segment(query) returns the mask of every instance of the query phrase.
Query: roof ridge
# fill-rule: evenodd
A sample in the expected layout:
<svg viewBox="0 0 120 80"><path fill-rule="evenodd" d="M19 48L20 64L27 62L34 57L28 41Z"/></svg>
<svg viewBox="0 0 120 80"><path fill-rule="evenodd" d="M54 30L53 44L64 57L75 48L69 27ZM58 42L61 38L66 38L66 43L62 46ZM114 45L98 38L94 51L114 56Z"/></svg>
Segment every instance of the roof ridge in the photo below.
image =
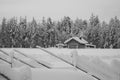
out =
<svg viewBox="0 0 120 80"><path fill-rule="evenodd" d="M80 38L76 36L77 37L72 37L66 40L64 43L66 43L72 40L73 39L79 42L80 43L87 44L88 42L84 39L82 38L81 40Z"/></svg>

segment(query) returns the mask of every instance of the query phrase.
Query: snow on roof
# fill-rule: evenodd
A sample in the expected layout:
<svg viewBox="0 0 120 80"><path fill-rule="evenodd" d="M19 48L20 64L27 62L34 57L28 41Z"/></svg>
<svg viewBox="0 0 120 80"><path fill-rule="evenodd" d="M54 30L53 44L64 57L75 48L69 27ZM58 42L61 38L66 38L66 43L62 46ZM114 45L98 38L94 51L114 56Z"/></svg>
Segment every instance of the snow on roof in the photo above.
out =
<svg viewBox="0 0 120 80"><path fill-rule="evenodd" d="M60 46L59 45L63 46L65 45L61 43L57 43L59 44L56 44L56 46Z"/></svg>
<svg viewBox="0 0 120 80"><path fill-rule="evenodd" d="M80 43L87 44L88 43L85 39L81 38L81 39L78 37L72 37L68 39L63 43L67 43L73 39L79 42Z"/></svg>
<svg viewBox="0 0 120 80"><path fill-rule="evenodd" d="M92 44L87 44L85 45L92 46L96 46Z"/></svg>

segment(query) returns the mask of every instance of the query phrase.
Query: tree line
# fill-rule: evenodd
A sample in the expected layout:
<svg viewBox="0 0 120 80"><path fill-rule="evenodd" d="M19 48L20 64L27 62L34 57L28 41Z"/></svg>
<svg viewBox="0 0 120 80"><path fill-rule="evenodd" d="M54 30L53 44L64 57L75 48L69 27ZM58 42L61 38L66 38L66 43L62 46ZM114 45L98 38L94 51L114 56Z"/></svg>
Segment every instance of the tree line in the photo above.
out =
<svg viewBox="0 0 120 80"><path fill-rule="evenodd" d="M94 45L96 45L96 48L120 48L120 20L116 17L110 19L109 23L107 23L104 21L100 21L98 16L92 14L89 20L84 20L77 18L76 20L72 20L70 17L66 16L64 18L59 21L54 21L50 18L45 19L44 16L41 22L36 21L34 18L30 21L28 22L26 17L24 18L20 18L18 21L18 19L14 17L10 19L3 18L1 23L0 26L0 47L3 48L10 48L14 47L19 48L28 48L32 47L33 48L37 46L37 45L45 48L52 47L54 47L57 43L62 42L62 43L67 39L73 36L83 37L85 39L90 43L91 43Z"/></svg>

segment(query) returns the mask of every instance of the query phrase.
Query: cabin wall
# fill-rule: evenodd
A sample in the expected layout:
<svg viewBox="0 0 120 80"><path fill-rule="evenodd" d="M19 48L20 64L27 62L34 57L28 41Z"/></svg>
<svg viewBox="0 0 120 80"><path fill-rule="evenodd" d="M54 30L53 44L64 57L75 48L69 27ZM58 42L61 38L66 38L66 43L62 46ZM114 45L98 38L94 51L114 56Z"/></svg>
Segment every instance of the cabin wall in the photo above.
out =
<svg viewBox="0 0 120 80"><path fill-rule="evenodd" d="M85 44L80 44L79 42L79 48L86 48Z"/></svg>
<svg viewBox="0 0 120 80"><path fill-rule="evenodd" d="M67 45L68 48L85 48L85 44L81 44L78 42L74 40L72 40L68 42Z"/></svg>

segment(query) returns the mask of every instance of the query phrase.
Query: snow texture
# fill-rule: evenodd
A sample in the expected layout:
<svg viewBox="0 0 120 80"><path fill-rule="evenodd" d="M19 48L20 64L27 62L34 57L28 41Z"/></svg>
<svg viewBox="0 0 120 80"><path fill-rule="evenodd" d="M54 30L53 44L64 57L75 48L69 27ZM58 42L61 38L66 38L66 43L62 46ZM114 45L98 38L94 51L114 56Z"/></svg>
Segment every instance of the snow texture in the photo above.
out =
<svg viewBox="0 0 120 80"><path fill-rule="evenodd" d="M51 69L53 70L49 69L32 69L32 79L35 80L96 80L94 78L88 75L84 74L81 72L72 70L64 69Z"/></svg>
<svg viewBox="0 0 120 80"><path fill-rule="evenodd" d="M6 76L11 80L32 80L32 79L31 75L32 77L31 73L32 75L31 70L29 67L24 66L17 68L12 68L8 66L4 65L0 65L0 73L4 74ZM0 80L5 80L3 78L1 79Z"/></svg>
<svg viewBox="0 0 120 80"><path fill-rule="evenodd" d="M66 78L66 80L68 80L68 78L70 78L72 76L72 74L77 74L73 76L73 78L69 79L72 80L78 80L78 78L77 77L80 77L79 80L82 79L82 80L92 80L88 78L89 75L86 74L84 75L84 79L80 77L80 76L83 76L84 73L79 73L79 72L71 71L72 69L71 69L71 65L68 64L52 56L51 56L45 52L39 49L21 49L21 48L18 48L18 50L28 55L32 56L34 58L38 60L43 60L43 61L46 61L54 66L53 67L61 67L60 69L56 69L54 70L53 68L52 70L43 70L40 68L38 69L36 68L36 69L32 69L32 72L31 69L27 67L13 68L11 69L10 66L3 66L3 65L0 65L0 72L4 73L6 76L10 77L11 80L30 80L32 78L33 80L60 80L56 78L56 77L54 78L54 76L59 76L59 75L62 75L60 76L61 78L59 79L64 80ZM88 74L98 76L101 80L120 80L120 50L119 49L76 49L78 55L78 59L77 59L77 66L79 66L81 69L86 70L88 72ZM64 59L72 63L72 60L73 60L71 56L71 53L74 53L74 49L58 49L58 48L48 48L46 50L47 50L55 54L58 56L62 57ZM32 61L32 60L26 59L25 57L22 56L19 56L18 54L15 54L16 57L19 57L21 59L25 61L34 65L35 64L35 66L40 66L35 63L35 62ZM23 64L20 64L20 62L14 60L14 63L15 63L15 67L19 67L19 65L22 66ZM0 53L0 57L2 57L8 60L10 60L10 58L6 57L4 54ZM65 77L62 78L62 76L64 76L63 73L68 76L67 73L69 73L69 70L71 74L69 74L70 77L67 78ZM10 53L12 49L1 49L9 53ZM0 64L5 64L2 61L0 61ZM62 67L66 69L62 69ZM48 71L48 75L44 75L47 74ZM80 74L80 76L77 75ZM29 76L29 75L32 75L32 76ZM0 80L1 80L1 77L0 77ZM23 75L23 73L25 74ZM25 75L25 77L23 77ZM88 79L86 79L87 77ZM49 78L52 77L52 78ZM24 79L27 78L27 79Z"/></svg>

